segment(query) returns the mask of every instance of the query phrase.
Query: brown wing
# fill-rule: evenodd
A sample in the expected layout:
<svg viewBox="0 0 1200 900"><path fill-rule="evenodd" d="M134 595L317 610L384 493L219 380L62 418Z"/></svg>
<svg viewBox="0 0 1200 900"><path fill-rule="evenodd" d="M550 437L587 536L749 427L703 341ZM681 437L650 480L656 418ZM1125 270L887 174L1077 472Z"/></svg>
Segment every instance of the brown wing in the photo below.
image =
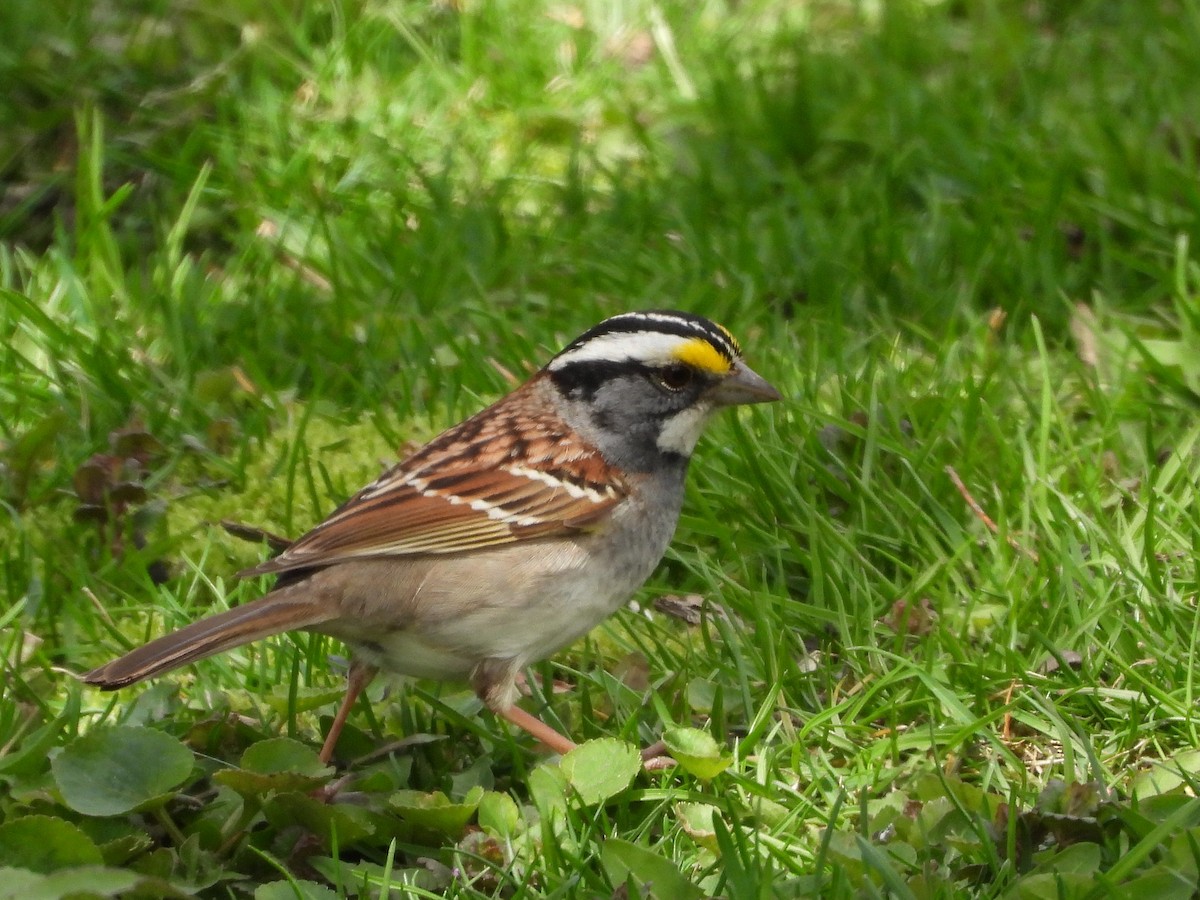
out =
<svg viewBox="0 0 1200 900"><path fill-rule="evenodd" d="M332 515L275 558L242 573L246 575L281 572L352 559L454 553L527 539L570 533L596 524L627 496L627 487L593 447L584 441L554 413L546 392L553 388L539 376L478 415L448 430L350 499Z"/></svg>

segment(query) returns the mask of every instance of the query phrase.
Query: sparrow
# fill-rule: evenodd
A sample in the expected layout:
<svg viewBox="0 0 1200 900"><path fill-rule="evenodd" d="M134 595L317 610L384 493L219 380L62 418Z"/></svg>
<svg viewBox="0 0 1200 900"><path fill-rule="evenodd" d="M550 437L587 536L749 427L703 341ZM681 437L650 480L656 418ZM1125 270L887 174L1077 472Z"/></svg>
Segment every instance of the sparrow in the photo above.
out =
<svg viewBox="0 0 1200 900"><path fill-rule="evenodd" d="M379 670L438 680L467 680L487 708L561 754L576 744L517 705L517 679L525 667L576 641L627 602L658 565L675 531L692 451L715 410L725 407L779 400L779 392L745 364L737 339L725 328L697 314L660 310L624 313L607 319L575 339L524 384L482 411L445 431L369 484L277 556L238 575L277 577L267 595L171 632L85 674L84 682L111 691L270 635L297 629L325 634L344 642L351 651L347 690L319 754L328 765L354 702Z"/></svg>

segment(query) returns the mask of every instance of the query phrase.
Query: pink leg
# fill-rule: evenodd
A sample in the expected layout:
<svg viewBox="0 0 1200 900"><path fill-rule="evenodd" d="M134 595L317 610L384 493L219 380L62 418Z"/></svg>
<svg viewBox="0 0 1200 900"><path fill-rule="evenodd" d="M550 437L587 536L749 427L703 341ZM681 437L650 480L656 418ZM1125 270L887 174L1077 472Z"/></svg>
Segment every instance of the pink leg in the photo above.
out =
<svg viewBox="0 0 1200 900"><path fill-rule="evenodd" d="M496 710L496 713L514 725L528 733L556 752L563 754L575 749L577 745L567 737L559 733L536 717L517 706L513 705L503 709Z"/></svg>
<svg viewBox="0 0 1200 900"><path fill-rule="evenodd" d="M497 714L528 733L557 753L564 754L576 748L576 744L531 714L514 705L506 709L498 710ZM643 767L650 772L673 768L679 764L672 758L666 755L666 746L660 741L642 750Z"/></svg>
<svg viewBox="0 0 1200 900"><path fill-rule="evenodd" d="M342 729L356 700L378 672L376 667L354 661L349 669L346 693L330 727L319 755L321 761L325 764L329 764Z"/></svg>
<svg viewBox="0 0 1200 900"><path fill-rule="evenodd" d="M576 743L537 718L514 704L509 699L515 692L510 690L517 673L508 661L498 660L487 660L477 666L471 677L472 684L477 694L487 707L497 715L530 734L536 739L559 754L565 754L576 748ZM661 741L643 751L643 766L649 772L677 766L676 761L664 754L666 749Z"/></svg>

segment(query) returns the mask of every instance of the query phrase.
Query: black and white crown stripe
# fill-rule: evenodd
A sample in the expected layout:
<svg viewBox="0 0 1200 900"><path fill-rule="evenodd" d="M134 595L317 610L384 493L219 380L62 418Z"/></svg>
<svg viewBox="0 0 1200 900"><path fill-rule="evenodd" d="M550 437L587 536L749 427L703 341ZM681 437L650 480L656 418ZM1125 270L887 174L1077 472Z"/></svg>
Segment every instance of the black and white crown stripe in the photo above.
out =
<svg viewBox="0 0 1200 900"><path fill-rule="evenodd" d="M660 311L648 311L622 314L605 320L579 337L551 360L546 369L558 371L577 363L615 361L632 359L650 362L668 362L673 351L684 341L698 339L706 341L730 363L741 357L741 348L735 338L721 326L701 317L680 313Z"/></svg>

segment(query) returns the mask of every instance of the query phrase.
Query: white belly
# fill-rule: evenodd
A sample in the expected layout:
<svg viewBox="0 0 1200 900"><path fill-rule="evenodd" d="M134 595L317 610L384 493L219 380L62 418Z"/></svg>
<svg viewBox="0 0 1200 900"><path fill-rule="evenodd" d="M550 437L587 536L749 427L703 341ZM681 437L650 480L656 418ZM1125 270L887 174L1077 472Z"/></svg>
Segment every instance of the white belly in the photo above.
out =
<svg viewBox="0 0 1200 900"><path fill-rule="evenodd" d="M587 553L573 540L534 541L508 545L469 555L355 562L354 590L362 595L344 598L339 604L348 614L320 628L346 641L364 659L384 669L413 676L440 679L466 678L482 660L510 661L515 669L545 658L581 637L618 609L649 576L658 563L673 530L673 517L666 527L635 529L640 534L653 533L655 540L601 540L590 543Z"/></svg>

